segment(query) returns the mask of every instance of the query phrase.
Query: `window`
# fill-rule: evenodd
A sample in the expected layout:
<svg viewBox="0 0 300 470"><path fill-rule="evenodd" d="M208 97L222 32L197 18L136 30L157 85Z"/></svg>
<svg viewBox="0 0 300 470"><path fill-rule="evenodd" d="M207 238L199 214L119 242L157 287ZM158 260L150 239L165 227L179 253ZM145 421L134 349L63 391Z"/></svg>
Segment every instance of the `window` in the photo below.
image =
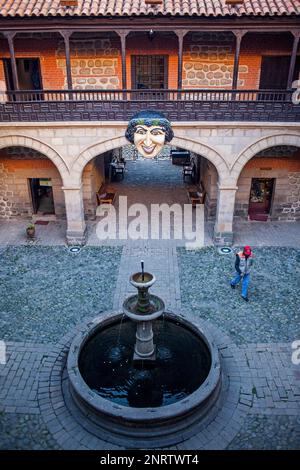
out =
<svg viewBox="0 0 300 470"><path fill-rule="evenodd" d="M168 89L168 56L150 55L140 55L138 56L132 56L132 89Z"/></svg>

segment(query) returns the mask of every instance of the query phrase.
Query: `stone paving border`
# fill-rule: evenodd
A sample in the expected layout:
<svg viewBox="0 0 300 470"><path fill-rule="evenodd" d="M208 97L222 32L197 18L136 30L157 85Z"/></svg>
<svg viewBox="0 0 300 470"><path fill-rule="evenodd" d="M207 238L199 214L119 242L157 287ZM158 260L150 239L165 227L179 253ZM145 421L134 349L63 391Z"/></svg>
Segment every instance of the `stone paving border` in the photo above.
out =
<svg viewBox="0 0 300 470"><path fill-rule="evenodd" d="M68 349L72 339L83 329L83 323L74 330L64 337L57 346L53 347L44 364L43 370L40 375L40 382L38 398L42 416L52 436L63 449L115 449L130 448L130 442L128 446L121 446L114 442L107 442L108 437L93 425L74 405L70 398L68 391L65 367ZM218 403L206 417L194 427L194 436L175 446L168 448L185 449L225 449L238 432L242 425L248 409L247 405L240 400L241 381L241 374L238 361L238 350L228 337L206 323L207 329L213 330L214 337L220 351L223 370L223 382L222 389ZM160 446L159 440L157 446L158 450Z"/></svg>
<svg viewBox="0 0 300 470"><path fill-rule="evenodd" d="M201 320L218 345L222 363L223 379L222 388L218 403L195 428L194 436L178 444L166 448L183 450L220 449L232 448L229 443L234 442L234 448L239 448L238 441L233 439L239 435L243 436L244 423L246 416L249 423L250 417L261 416L279 417L284 416L290 419L300 419L300 367L291 363L291 348L289 343L257 344L245 344L237 347L227 335L208 322ZM73 338L81 331L83 323L74 328L55 345L47 345L29 342L8 343L8 364L0 366L1 396L1 411L12 415L40 415L55 443L60 449L91 449L108 450L130 448L130 444L122 446L108 441L106 435L97 429L77 408L70 399L65 366L68 350ZM245 425L245 434L249 433L249 426Z"/></svg>

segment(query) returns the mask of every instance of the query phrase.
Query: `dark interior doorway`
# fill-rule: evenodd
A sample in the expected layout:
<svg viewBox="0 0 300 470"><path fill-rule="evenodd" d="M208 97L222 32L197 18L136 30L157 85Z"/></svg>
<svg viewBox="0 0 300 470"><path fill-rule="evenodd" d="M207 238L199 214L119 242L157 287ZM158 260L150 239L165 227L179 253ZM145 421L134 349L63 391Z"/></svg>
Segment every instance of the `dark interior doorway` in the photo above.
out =
<svg viewBox="0 0 300 470"><path fill-rule="evenodd" d="M134 55L131 57L132 61L132 89L168 89L168 56L162 55Z"/></svg>
<svg viewBox="0 0 300 470"><path fill-rule="evenodd" d="M260 80L259 89L279 89L283 90L287 88L287 84L289 71L290 61L291 60L290 56L263 56L262 58ZM300 56L298 56L296 60L295 69L293 79L294 80L298 79L300 70Z"/></svg>
<svg viewBox="0 0 300 470"><path fill-rule="evenodd" d="M16 61L18 80L20 90L42 90L42 80L40 67L40 63L39 59L25 58L17 58ZM3 59L4 63L5 76L7 89L10 91L15 91L13 80L12 72L11 59Z"/></svg>
<svg viewBox="0 0 300 470"><path fill-rule="evenodd" d="M248 212L250 220L255 220L266 221L271 210L271 206L272 202L274 185L274 179L252 178L249 203L249 208Z"/></svg>
<svg viewBox="0 0 300 470"><path fill-rule="evenodd" d="M53 194L52 183L51 179L47 179L31 178L29 181L30 188L33 208L33 213L35 214L46 215L55 214Z"/></svg>

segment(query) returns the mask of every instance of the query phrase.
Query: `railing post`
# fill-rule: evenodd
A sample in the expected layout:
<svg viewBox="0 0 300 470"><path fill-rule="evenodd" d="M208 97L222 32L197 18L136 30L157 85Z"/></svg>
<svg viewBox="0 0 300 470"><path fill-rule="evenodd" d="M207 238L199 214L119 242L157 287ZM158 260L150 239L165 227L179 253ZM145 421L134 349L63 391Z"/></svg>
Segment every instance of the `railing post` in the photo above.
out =
<svg viewBox="0 0 300 470"><path fill-rule="evenodd" d="M14 43L15 32L7 31L9 32L3 32L3 35L7 38L8 42L12 71L12 75L13 83L15 91L19 91L19 86L17 70L16 60L15 56Z"/></svg>
<svg viewBox="0 0 300 470"><path fill-rule="evenodd" d="M176 30L174 31L178 38L178 82L177 80L179 90L182 89L182 85L183 65L183 44L184 36L190 31L186 30Z"/></svg>
<svg viewBox="0 0 300 470"><path fill-rule="evenodd" d="M291 31L294 37L292 52L290 61L288 79L287 84L287 88L290 89L292 88L293 76L294 76L297 53L299 44L300 32L298 31Z"/></svg>
<svg viewBox="0 0 300 470"><path fill-rule="evenodd" d="M240 30L233 30L233 32L236 38L236 44L234 62L233 75L232 88L233 90L237 89L238 80L239 64L240 54L241 42L242 38L247 32L248 31Z"/></svg>
<svg viewBox="0 0 300 470"><path fill-rule="evenodd" d="M68 89L71 90L73 89L72 78L71 68L70 49L70 36L71 36L73 32L71 31L60 30L59 32L63 38L64 39L65 51L66 65L67 85Z"/></svg>
<svg viewBox="0 0 300 470"><path fill-rule="evenodd" d="M119 35L121 42L121 46L122 66L122 89L125 90L127 89L127 82L126 63L126 38L130 31L128 30L116 30L115 32Z"/></svg>

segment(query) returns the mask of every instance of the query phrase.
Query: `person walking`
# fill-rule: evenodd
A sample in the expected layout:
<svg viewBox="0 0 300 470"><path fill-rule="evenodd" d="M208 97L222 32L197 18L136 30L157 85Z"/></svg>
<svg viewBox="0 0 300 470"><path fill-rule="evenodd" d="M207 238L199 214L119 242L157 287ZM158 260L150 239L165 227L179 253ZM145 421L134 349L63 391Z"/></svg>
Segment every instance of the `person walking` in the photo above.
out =
<svg viewBox="0 0 300 470"><path fill-rule="evenodd" d="M235 289L236 285L242 280L242 298L248 302L248 289L250 278L250 274L253 263L253 255L252 250L250 246L245 246L244 249L236 254L235 268L236 270L236 276L232 279L230 284L232 289Z"/></svg>

